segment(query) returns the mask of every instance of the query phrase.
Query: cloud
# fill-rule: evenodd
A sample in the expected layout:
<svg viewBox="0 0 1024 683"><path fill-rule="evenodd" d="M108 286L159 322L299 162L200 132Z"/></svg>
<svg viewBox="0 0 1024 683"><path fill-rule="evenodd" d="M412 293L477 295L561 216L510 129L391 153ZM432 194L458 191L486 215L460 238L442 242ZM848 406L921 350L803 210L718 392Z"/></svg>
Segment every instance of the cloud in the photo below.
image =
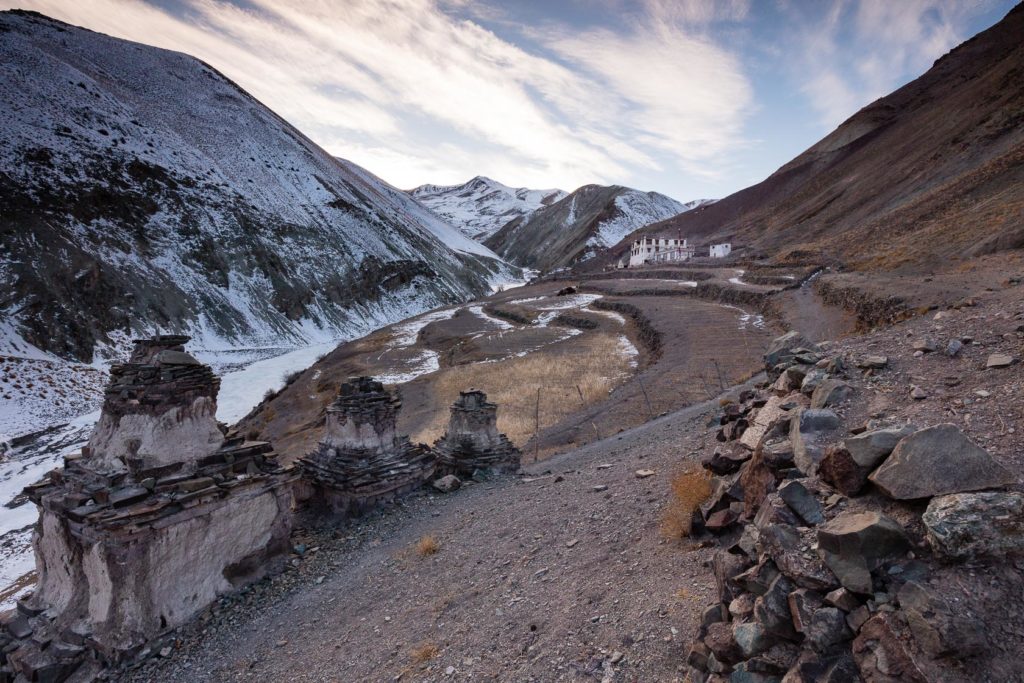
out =
<svg viewBox="0 0 1024 683"><path fill-rule="evenodd" d="M746 3L665 2L649 0L633 22L619 30L604 29L578 34L565 25L521 41L496 35L479 22L504 14L502 7L463 0L345 0L248 0L243 6L222 0L181 0L172 12L139 0L30 0L29 6L52 16L117 36L189 53L213 65L332 152L362 164L402 187L427 181L452 182L483 172L517 184L573 187L588 182L628 182L633 173L685 167L713 173L716 156L736 144L752 97L739 60L689 25L705 26L718 15L741 16Z"/></svg>
<svg viewBox="0 0 1024 683"><path fill-rule="evenodd" d="M843 0L826 7L826 11L817 15L807 11L807 5L790 7L789 18L798 27L796 32L801 48L797 54L794 71L825 129L833 128L865 105L895 89L909 77L926 71L936 59L965 39L962 30L971 17L989 8L990 2L965 3L957 0Z"/></svg>

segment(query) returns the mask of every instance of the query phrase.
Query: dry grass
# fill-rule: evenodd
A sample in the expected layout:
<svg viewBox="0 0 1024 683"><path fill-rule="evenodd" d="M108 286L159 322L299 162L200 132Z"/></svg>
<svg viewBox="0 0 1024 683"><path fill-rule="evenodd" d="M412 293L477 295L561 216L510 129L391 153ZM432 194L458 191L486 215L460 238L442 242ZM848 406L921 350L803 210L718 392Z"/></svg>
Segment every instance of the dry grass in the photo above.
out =
<svg viewBox="0 0 1024 683"><path fill-rule="evenodd" d="M678 540L689 536L692 529L693 514L711 494L711 477L709 472L697 466L692 465L676 474L671 481L671 495L661 525L662 534L672 540Z"/></svg>
<svg viewBox="0 0 1024 683"><path fill-rule="evenodd" d="M612 389L627 378L630 370L628 360L620 351L616 334L587 334L567 343L573 344L571 353L551 353L543 351L494 363L481 363L451 367L441 371L433 385L437 405L448 406L457 398L459 392L472 387L485 391L489 400L498 404L498 430L506 434L517 446L523 447L535 433L539 391L539 428L544 430L584 408L606 399ZM412 437L414 442L432 443L442 435L448 419L447 412L439 411L436 418Z"/></svg>
<svg viewBox="0 0 1024 683"><path fill-rule="evenodd" d="M429 642L425 642L412 649L411 654L411 658L414 664L423 664L437 657L440 653L440 649L436 644Z"/></svg>
<svg viewBox="0 0 1024 683"><path fill-rule="evenodd" d="M440 542L432 535L425 535L416 543L416 553L421 557L426 557L436 554L440 548Z"/></svg>

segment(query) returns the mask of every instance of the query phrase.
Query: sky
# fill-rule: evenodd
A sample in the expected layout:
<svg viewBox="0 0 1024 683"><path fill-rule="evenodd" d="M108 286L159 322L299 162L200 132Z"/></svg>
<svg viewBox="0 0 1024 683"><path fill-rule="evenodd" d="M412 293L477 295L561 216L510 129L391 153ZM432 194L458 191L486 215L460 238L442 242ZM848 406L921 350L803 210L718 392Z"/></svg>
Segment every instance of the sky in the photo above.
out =
<svg viewBox="0 0 1024 683"><path fill-rule="evenodd" d="M457 184L481 174L513 186L572 190L586 183L615 184L662 192L682 201L722 197L761 180L835 128L858 109L925 72L942 53L1001 19L1015 3L1010 0L527 0L26 0L12 3L0 0L0 8L20 7L118 37L188 53L213 65L334 155L349 159L402 189L426 183Z"/></svg>

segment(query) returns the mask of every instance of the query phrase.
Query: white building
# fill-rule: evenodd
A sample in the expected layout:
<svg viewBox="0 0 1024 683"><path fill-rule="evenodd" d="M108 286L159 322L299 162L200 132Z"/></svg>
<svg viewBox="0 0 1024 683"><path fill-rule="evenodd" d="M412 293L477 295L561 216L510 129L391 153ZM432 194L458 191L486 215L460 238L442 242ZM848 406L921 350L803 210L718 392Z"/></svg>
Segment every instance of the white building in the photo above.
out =
<svg viewBox="0 0 1024 683"><path fill-rule="evenodd" d="M648 263L672 261L682 261L693 257L694 251L687 243L686 238L673 238L645 236L634 242L631 248L628 266L633 267Z"/></svg>
<svg viewBox="0 0 1024 683"><path fill-rule="evenodd" d="M731 252L731 243L723 243L719 244L711 245L710 250L710 258L722 258L728 256Z"/></svg>

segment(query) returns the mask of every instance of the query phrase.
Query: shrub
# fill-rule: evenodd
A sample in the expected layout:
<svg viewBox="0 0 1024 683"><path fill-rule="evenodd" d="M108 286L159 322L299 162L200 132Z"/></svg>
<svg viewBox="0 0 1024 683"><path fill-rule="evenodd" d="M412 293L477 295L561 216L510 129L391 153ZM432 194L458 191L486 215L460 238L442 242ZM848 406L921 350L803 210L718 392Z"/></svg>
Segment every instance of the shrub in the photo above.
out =
<svg viewBox="0 0 1024 683"><path fill-rule="evenodd" d="M432 535L429 534L422 537L416 544L416 551L419 556L424 557L436 554L439 551L440 545L437 539Z"/></svg>
<svg viewBox="0 0 1024 683"><path fill-rule="evenodd" d="M661 528L664 535L673 540L683 539L691 534L693 517L701 504L711 496L711 474L698 466L690 465L679 472L671 480L671 495L662 522Z"/></svg>
<svg viewBox="0 0 1024 683"><path fill-rule="evenodd" d="M415 664L422 664L437 657L440 653L440 649L435 643L425 642L414 648L411 652L411 658Z"/></svg>

